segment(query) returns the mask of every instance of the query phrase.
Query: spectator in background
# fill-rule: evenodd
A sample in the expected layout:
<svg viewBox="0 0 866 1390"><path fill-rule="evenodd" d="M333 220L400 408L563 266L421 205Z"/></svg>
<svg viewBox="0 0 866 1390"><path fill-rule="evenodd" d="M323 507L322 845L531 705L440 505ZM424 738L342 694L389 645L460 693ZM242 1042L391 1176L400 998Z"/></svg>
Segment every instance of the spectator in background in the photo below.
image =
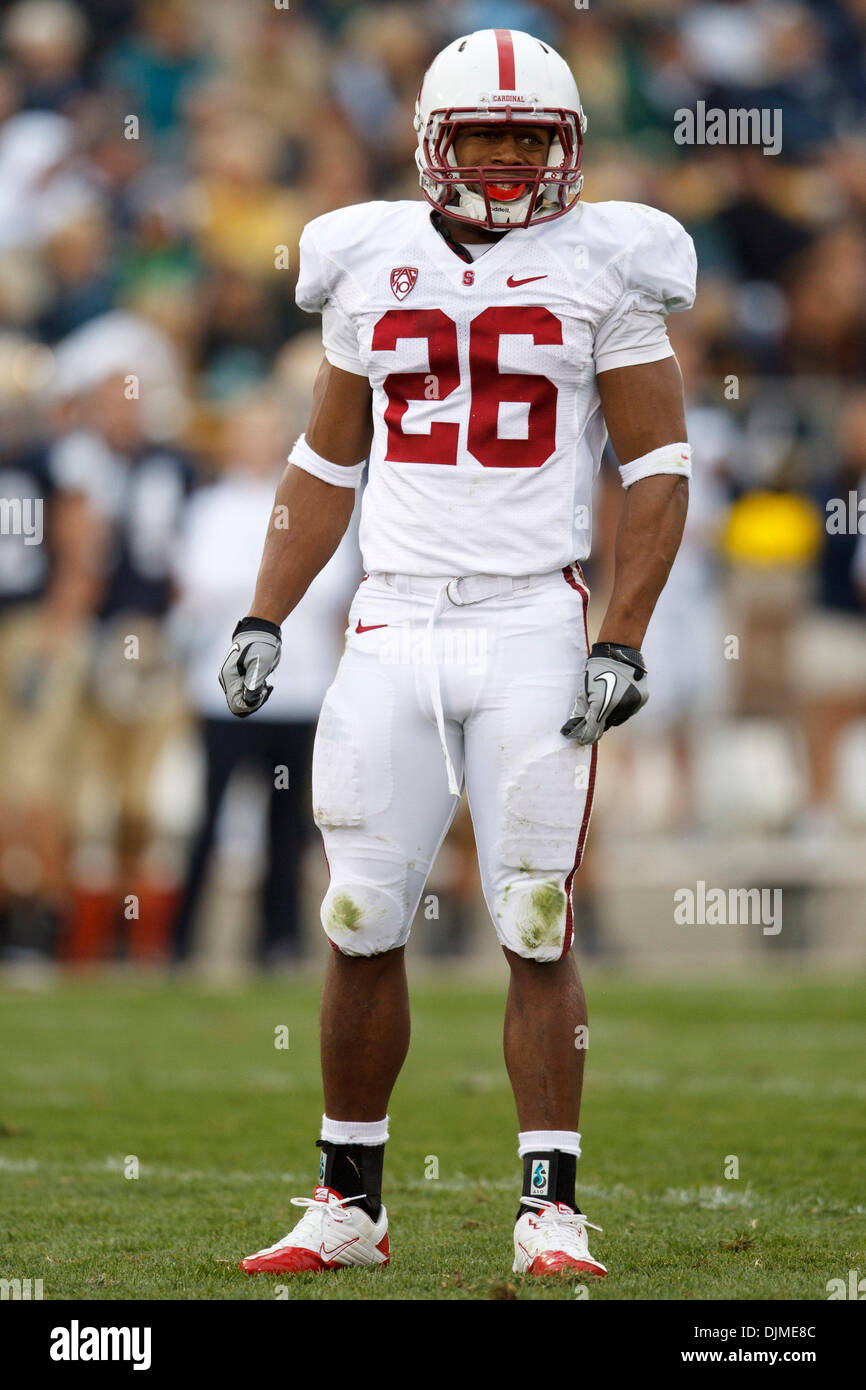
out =
<svg viewBox="0 0 866 1390"><path fill-rule="evenodd" d="M65 955L73 961L93 960L124 951L136 958L158 960L164 955L174 902L172 885L160 856L160 827L153 800L153 780L161 755L183 725L185 706L163 629L171 597L171 571L184 509L196 475L191 458L169 440L153 438L161 395L157 380L172 356L157 334L121 315L88 325L58 355L58 374L74 424L52 446L52 461L62 487L84 492L98 537L92 553L101 581L94 607L95 629L80 737L83 769L78 801L79 837L90 853L82 858ZM143 345L149 344L157 360L148 360Z"/></svg>
<svg viewBox="0 0 866 1390"><path fill-rule="evenodd" d="M866 531L866 389L859 388L847 395L839 412L835 438L836 452L832 473L815 492L823 521L821 550L817 561L816 606L805 613L797 634L795 680L804 701L804 729L811 767L814 820L832 821L837 752L842 734L854 719L866 717L866 624L864 620L864 597L858 584L857 549L863 545L859 527Z"/></svg>
<svg viewBox="0 0 866 1390"><path fill-rule="evenodd" d="M88 26L80 8L67 0L21 0L9 9L2 27L2 39L18 75L22 109L62 112L80 98L84 90L81 62L87 37Z"/></svg>
<svg viewBox="0 0 866 1390"><path fill-rule="evenodd" d="M67 865L71 810L69 768L88 647L85 620L94 602L96 577L92 565L93 530L82 492L59 489L50 453L34 422L39 410L37 394L46 363L36 344L8 334L0 339L0 691L0 951L8 958L49 957L59 934L69 893Z"/></svg>
<svg viewBox="0 0 866 1390"><path fill-rule="evenodd" d="M281 147L278 132L263 119L246 116L241 110L224 110L195 141L194 153L201 175L191 190L199 220L198 241L202 257L207 263L254 277L273 274L278 246L295 247L307 216L298 195L278 184L275 175Z"/></svg>
<svg viewBox="0 0 866 1390"><path fill-rule="evenodd" d="M238 721L230 715L215 675L225 658L227 635L245 612L269 524L280 524L272 514L274 493L291 441L272 397L261 392L227 409L222 471L217 481L199 490L189 508L173 568L179 596L171 624L187 675L188 697L197 716L206 764L205 812L192 848L185 891L175 925L175 958L186 960L194 946L193 931L214 843L216 824L231 777L240 766L255 767L268 789L266 860L255 958L265 967L285 963L301 954L300 879L303 852L312 832L309 783L313 738L323 696L334 675L341 650L346 611L361 572L355 529L351 526L336 553L283 624L283 667L271 698L254 720Z"/></svg>
<svg viewBox="0 0 866 1390"><path fill-rule="evenodd" d="M859 380L866 376L866 232L855 223L837 226L823 234L806 252L790 281L789 320L784 342L787 368L794 373L813 373Z"/></svg>
<svg viewBox="0 0 866 1390"><path fill-rule="evenodd" d="M129 102L129 110L138 116L146 134L158 144L167 145L179 134L184 99L192 87L208 74L209 64L204 45L207 23L204 9L189 0L146 0L137 7L134 27L105 58L102 75L107 86L122 92Z"/></svg>
<svg viewBox="0 0 866 1390"><path fill-rule="evenodd" d="M116 290L111 264L110 226L99 210L95 208L60 227L48 238L45 248L45 265L54 282L55 294L38 324L42 340L53 345L90 320L109 311L113 307Z"/></svg>

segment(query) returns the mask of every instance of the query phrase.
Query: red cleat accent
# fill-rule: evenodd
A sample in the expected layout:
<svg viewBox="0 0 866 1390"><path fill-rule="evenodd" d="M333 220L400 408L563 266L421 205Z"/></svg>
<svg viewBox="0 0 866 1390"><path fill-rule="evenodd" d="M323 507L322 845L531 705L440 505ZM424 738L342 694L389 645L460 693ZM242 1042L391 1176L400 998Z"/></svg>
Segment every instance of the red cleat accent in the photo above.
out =
<svg viewBox="0 0 866 1390"><path fill-rule="evenodd" d="M535 1256L526 1273L537 1276L556 1275L568 1275L577 1272L601 1278L606 1276L606 1270L595 1264L577 1260L563 1252L557 1251L551 1251Z"/></svg>
<svg viewBox="0 0 866 1390"><path fill-rule="evenodd" d="M278 1252L265 1256L255 1256L247 1257L239 1262L239 1269L247 1274L276 1273L321 1272L329 1269L341 1267L334 1262L325 1262L314 1252L300 1247L286 1247Z"/></svg>

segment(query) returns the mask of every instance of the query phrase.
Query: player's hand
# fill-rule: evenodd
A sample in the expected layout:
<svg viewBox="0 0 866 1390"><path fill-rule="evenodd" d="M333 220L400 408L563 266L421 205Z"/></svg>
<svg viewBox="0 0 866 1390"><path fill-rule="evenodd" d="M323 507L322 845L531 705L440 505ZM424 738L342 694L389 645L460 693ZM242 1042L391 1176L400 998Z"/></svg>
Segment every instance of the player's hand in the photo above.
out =
<svg viewBox="0 0 866 1390"><path fill-rule="evenodd" d="M281 652L281 636L279 627L268 621L252 617L247 617L238 622L233 633L233 644L220 670L219 680L226 697L229 709L237 717L244 718L261 708L268 698L273 688L267 681L267 677L273 672L279 663Z"/></svg>
<svg viewBox="0 0 866 1390"><path fill-rule="evenodd" d="M590 745L598 741L607 729L620 725L641 709L648 699L647 672L641 653L633 648L614 643L594 643L587 661L583 689L578 694L572 714L560 732L584 745Z"/></svg>

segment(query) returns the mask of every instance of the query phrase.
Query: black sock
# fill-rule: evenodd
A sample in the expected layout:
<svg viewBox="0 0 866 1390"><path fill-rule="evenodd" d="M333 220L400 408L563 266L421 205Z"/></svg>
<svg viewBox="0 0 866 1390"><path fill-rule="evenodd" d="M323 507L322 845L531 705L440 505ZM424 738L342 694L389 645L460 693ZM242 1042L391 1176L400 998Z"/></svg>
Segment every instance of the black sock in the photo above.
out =
<svg viewBox="0 0 866 1390"><path fill-rule="evenodd" d="M575 1192L577 1156L560 1150L551 1150L524 1154L523 1197L533 1197L565 1204L577 1212L581 1211L576 1202ZM518 1218L526 1212L532 1212L538 1209L521 1202Z"/></svg>
<svg viewBox="0 0 866 1390"><path fill-rule="evenodd" d="M374 1221L378 1219L381 1208L381 1192L385 1145L340 1144L325 1140L317 1140L317 1146L321 1151L319 1185L330 1187L344 1198L362 1198L357 1203Z"/></svg>

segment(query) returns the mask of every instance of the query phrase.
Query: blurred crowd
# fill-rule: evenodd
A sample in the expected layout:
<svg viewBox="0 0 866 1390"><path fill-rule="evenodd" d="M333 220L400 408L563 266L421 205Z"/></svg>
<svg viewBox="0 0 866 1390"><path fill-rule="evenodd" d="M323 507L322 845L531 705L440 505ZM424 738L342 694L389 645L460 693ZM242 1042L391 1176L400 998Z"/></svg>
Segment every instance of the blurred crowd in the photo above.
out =
<svg viewBox="0 0 866 1390"><path fill-rule="evenodd" d="M256 900L248 949L264 967L293 962L305 952L305 866L313 839L308 786L311 741L320 702L339 658L346 606L361 572L354 529L284 629L284 664L266 710L243 724L228 717L216 679L235 620L247 610L277 477L305 417L320 352L319 327L293 305L298 233L311 217L351 202L418 196L411 115L421 72L438 49L460 33L487 26L523 28L553 43L574 66L588 118L584 197L648 202L675 214L694 236L700 265L697 307L670 329L684 374L696 467L685 544L646 640L652 701L608 753L594 837L632 833L834 837L866 826L866 0L614 0L582 7L567 0L316 0L17 0L0 19L0 947L6 959L186 961L208 937L201 904L214 901L213 868ZM466 950L477 893L470 828L460 819L433 880L445 906L428 928L432 951ZM781 110L782 148L677 145L674 114L701 101L712 107ZM603 609L621 490L610 458L600 480L591 578L596 624ZM577 915L587 949L600 948L599 870L586 862Z"/></svg>

